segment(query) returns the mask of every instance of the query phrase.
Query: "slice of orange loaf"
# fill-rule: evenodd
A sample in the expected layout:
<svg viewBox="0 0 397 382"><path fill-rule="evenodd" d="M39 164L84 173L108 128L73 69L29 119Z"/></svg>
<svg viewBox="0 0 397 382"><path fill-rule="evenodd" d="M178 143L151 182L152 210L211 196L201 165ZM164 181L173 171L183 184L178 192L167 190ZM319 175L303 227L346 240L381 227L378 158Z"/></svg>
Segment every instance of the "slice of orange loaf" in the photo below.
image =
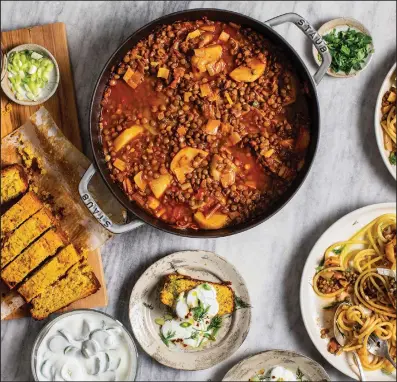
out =
<svg viewBox="0 0 397 382"><path fill-rule="evenodd" d="M55 229L51 229L42 236L25 250L4 269L1 271L1 277L6 284L12 289L16 285L22 281L25 277L37 267L47 258L54 255L58 249L64 246L67 242L65 235L58 230L58 233Z"/></svg>
<svg viewBox="0 0 397 382"><path fill-rule="evenodd" d="M26 194L16 203L4 213L1 217L1 236L2 238L9 233L13 231L20 225L30 217L37 212L43 207L43 204L34 192L31 191Z"/></svg>
<svg viewBox="0 0 397 382"><path fill-rule="evenodd" d="M18 292L22 295L27 302L29 302L35 297L44 292L44 290L59 279L75 264L81 259L81 255L76 250L72 244L70 244L64 248L47 263L31 276L18 288Z"/></svg>
<svg viewBox="0 0 397 382"><path fill-rule="evenodd" d="M64 278L61 279L49 287L41 294L31 301L32 305L31 316L37 320L41 320L45 318L50 314L73 303L73 302L86 297L94 293L100 288L100 284L91 267L85 259L84 261L73 265Z"/></svg>
<svg viewBox="0 0 397 382"><path fill-rule="evenodd" d="M2 242L1 255L1 268L3 268L17 256L36 239L55 224L55 219L51 212L45 207L39 211L27 220L9 236Z"/></svg>
<svg viewBox="0 0 397 382"><path fill-rule="evenodd" d="M27 190L28 186L28 179L26 174L24 170L19 164L14 164L1 169L1 189L0 204L8 202L23 194Z"/></svg>
<svg viewBox="0 0 397 382"><path fill-rule="evenodd" d="M163 287L160 293L160 301L166 306L173 307L179 294L183 292L186 292L196 287L201 284L206 283L212 285L215 289L217 293L217 300L219 304L219 309L218 314L220 315L229 314L233 312L235 308L235 302L234 293L231 287L227 285L190 278L189 276L182 275L174 273L166 276Z"/></svg>

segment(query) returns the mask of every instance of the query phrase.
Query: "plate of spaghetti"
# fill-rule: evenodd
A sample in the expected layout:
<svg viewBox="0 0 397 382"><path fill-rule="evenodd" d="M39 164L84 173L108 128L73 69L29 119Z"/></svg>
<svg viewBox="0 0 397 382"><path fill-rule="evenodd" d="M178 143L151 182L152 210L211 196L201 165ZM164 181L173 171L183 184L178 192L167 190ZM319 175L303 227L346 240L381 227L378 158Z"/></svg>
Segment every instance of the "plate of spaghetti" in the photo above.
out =
<svg viewBox="0 0 397 382"><path fill-rule="evenodd" d="M387 167L396 180L396 101L397 97L396 84L396 64L394 64L388 73L382 85L377 99L375 115L375 128L377 143L383 159Z"/></svg>
<svg viewBox="0 0 397 382"><path fill-rule="evenodd" d="M369 380L388 381L396 379L396 371L390 362L384 358L374 356L367 351L368 336L375 334L381 339L387 340L391 356L396 360L396 203L385 203L368 206L354 211L337 221L322 235L313 248L306 262L302 277L300 293L301 310L305 326L314 344L323 356L336 368L349 377L358 379L358 371L352 356L355 351L360 359ZM338 310L337 325L345 340L345 346L338 345L333 332L333 320L338 307L342 303L346 303Z"/></svg>

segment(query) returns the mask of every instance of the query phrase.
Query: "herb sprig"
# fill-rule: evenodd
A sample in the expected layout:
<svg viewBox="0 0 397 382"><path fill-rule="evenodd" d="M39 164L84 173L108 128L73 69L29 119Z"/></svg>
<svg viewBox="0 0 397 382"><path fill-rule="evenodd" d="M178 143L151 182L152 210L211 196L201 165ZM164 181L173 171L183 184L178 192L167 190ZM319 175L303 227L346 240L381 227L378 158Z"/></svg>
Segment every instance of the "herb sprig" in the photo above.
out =
<svg viewBox="0 0 397 382"><path fill-rule="evenodd" d="M323 38L329 49L332 57L331 68L332 72L343 72L348 74L353 70L357 71L361 70L364 63L369 54L373 53L373 50L371 46L372 42L372 38L365 34L349 27L346 31L337 31L334 29L329 33L323 36Z"/></svg>
<svg viewBox="0 0 397 382"><path fill-rule="evenodd" d="M174 332L168 331L166 336L165 337L161 331L160 332L160 337L161 339L168 348L169 344L169 341L175 336L176 332Z"/></svg>

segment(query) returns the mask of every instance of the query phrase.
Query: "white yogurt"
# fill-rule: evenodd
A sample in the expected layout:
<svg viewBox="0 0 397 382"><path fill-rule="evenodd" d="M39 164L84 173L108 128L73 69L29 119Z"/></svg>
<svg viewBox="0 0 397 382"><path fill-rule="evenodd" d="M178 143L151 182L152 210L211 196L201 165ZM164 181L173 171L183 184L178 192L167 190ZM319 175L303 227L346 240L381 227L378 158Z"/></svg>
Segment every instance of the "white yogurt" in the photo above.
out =
<svg viewBox="0 0 397 382"><path fill-rule="evenodd" d="M137 364L136 354L134 344L125 329L115 320L99 312L86 310L75 312L61 316L50 328L41 340L36 353L36 373L39 381L123 381L132 380L135 375Z"/></svg>
<svg viewBox="0 0 397 382"><path fill-rule="evenodd" d="M180 343L185 346L197 348L209 341L209 338L213 338L214 330L210 327L212 319L218 314L219 308L215 289L211 284L204 283L191 290L187 293L183 292L178 296L175 306L175 312L177 317L166 321L162 325L160 330L163 341L168 345L171 343ZM203 314L196 320L193 310L201 306Z"/></svg>

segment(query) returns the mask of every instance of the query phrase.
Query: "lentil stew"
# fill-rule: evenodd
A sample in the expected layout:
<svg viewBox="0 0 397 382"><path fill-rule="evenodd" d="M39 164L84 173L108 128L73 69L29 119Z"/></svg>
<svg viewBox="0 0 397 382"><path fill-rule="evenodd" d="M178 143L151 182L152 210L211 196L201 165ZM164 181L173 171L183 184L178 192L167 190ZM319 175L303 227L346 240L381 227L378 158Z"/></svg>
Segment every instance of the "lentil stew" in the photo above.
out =
<svg viewBox="0 0 397 382"><path fill-rule="evenodd" d="M308 107L308 85L299 78L283 49L275 45L258 33L235 24L203 19L195 21L181 21L159 27L154 32L131 48L120 63L114 66L101 102L102 108L99 125L105 158L112 180L120 185L126 195L149 213L174 227L182 229L217 229L248 221L262 214L287 191L303 166L310 140L310 121Z"/></svg>

